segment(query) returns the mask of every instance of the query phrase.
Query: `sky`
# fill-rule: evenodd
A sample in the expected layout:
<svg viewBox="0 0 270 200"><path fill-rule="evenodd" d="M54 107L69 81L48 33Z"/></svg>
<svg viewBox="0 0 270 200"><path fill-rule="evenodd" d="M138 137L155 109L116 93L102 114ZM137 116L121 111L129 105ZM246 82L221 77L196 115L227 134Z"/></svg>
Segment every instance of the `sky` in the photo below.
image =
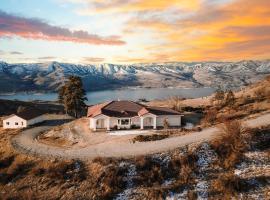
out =
<svg viewBox="0 0 270 200"><path fill-rule="evenodd" d="M234 61L252 59L270 59L270 0L133 0L44 0L40 1L34 0L0 0L0 60L12 63L48 62L55 61L73 63L117 63L121 64L181 61L185 62L202 61Z"/></svg>

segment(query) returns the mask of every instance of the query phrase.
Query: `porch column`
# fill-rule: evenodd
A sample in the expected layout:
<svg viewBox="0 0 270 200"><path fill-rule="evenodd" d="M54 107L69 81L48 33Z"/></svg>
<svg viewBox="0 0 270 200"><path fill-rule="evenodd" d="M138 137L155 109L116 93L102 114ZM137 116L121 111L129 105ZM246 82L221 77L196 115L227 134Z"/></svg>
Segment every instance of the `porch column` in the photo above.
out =
<svg viewBox="0 0 270 200"><path fill-rule="evenodd" d="M90 123L92 122L92 127L93 131L96 131L96 122L97 120L93 118L92 119Z"/></svg>
<svg viewBox="0 0 270 200"><path fill-rule="evenodd" d="M110 117L108 117L107 120L107 129L109 132L110 128Z"/></svg>
<svg viewBox="0 0 270 200"><path fill-rule="evenodd" d="M157 117L155 115L153 118L153 129L156 129L157 127Z"/></svg>
<svg viewBox="0 0 270 200"><path fill-rule="evenodd" d="M144 129L143 122L144 118L142 117L140 117L140 129Z"/></svg>

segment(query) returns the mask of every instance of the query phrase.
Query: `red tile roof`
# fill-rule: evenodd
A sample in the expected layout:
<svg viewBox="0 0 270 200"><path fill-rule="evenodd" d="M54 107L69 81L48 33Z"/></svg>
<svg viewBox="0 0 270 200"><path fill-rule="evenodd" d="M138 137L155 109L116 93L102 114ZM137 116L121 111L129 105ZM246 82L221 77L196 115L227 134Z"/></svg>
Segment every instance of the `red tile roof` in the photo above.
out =
<svg viewBox="0 0 270 200"><path fill-rule="evenodd" d="M180 115L180 113L169 108L163 107L150 107L131 101L110 101L112 102L107 102L102 104L98 104L90 107L89 106L87 116L90 117L94 117L98 115L103 114L112 117L130 117L141 116L148 113L151 113L155 115Z"/></svg>
<svg viewBox="0 0 270 200"><path fill-rule="evenodd" d="M88 107L87 117L94 117L100 114L102 114L102 108L111 103L112 101L108 102L107 102L100 104L98 104Z"/></svg>

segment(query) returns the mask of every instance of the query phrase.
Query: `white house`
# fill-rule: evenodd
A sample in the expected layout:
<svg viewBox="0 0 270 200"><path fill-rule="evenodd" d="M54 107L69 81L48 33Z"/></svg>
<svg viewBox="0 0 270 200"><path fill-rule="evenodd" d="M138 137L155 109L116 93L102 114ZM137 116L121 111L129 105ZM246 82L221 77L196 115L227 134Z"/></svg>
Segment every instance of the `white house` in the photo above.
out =
<svg viewBox="0 0 270 200"><path fill-rule="evenodd" d="M27 109L19 113L8 116L3 119L3 128L6 129L11 129L24 128L30 126L28 125L33 125L37 123L43 122L46 118L44 114L44 113L39 110L35 109Z"/></svg>
<svg viewBox="0 0 270 200"><path fill-rule="evenodd" d="M151 107L130 101L112 101L101 104L99 104L89 107L88 110L87 116L89 119L89 125L90 129L94 130L101 129L108 129L106 130L114 129L123 129L138 128L142 129L147 128L151 128L155 129L159 127L163 127L165 121L171 127L181 127L181 119L182 115L178 112L169 108L163 107Z"/></svg>

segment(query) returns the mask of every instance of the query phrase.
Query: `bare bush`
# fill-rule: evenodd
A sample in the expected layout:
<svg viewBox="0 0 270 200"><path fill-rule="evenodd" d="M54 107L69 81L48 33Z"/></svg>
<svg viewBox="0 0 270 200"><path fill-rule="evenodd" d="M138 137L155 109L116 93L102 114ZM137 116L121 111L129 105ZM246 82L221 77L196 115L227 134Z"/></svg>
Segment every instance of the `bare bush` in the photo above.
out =
<svg viewBox="0 0 270 200"><path fill-rule="evenodd" d="M215 92L214 98L213 96L212 100L211 98L212 102L216 102L217 105L223 105L225 98L225 92L223 90L219 89Z"/></svg>
<svg viewBox="0 0 270 200"><path fill-rule="evenodd" d="M226 169L228 169L234 167L235 165L241 158L244 151L248 146L248 134L242 129L241 124L239 121L226 121L223 127L223 131L221 137L220 137L212 142L212 146L216 151L220 158L222 167Z"/></svg>
<svg viewBox="0 0 270 200"><path fill-rule="evenodd" d="M173 109L180 112L182 111L183 104L182 103L183 98L176 96L169 98L169 106Z"/></svg>
<svg viewBox="0 0 270 200"><path fill-rule="evenodd" d="M240 179L239 177L235 175L233 171L228 171L230 172L226 172L219 175L217 179L214 179L211 185L211 187L214 191L219 193L222 194L224 199L231 199L232 197L236 197L238 192L241 188Z"/></svg>
<svg viewBox="0 0 270 200"><path fill-rule="evenodd" d="M164 119L163 124L164 129L168 129L170 126L170 125L168 121L168 119Z"/></svg>
<svg viewBox="0 0 270 200"><path fill-rule="evenodd" d="M79 161L63 161L59 162L50 166L49 167L46 171L46 175L50 178L53 179L58 176L58 180L62 181L63 180L78 181L82 181L86 179L87 175L87 173L83 162ZM41 171L42 173L42 168Z"/></svg>
<svg viewBox="0 0 270 200"><path fill-rule="evenodd" d="M154 134L150 135L139 135L133 138L132 141L133 143L138 142L144 142L151 141L162 140L169 137L169 135L163 134Z"/></svg>
<svg viewBox="0 0 270 200"><path fill-rule="evenodd" d="M215 124L216 120L217 120L217 116L218 112L216 109L211 109L207 111L203 120L203 124L204 123L207 125L211 125Z"/></svg>

